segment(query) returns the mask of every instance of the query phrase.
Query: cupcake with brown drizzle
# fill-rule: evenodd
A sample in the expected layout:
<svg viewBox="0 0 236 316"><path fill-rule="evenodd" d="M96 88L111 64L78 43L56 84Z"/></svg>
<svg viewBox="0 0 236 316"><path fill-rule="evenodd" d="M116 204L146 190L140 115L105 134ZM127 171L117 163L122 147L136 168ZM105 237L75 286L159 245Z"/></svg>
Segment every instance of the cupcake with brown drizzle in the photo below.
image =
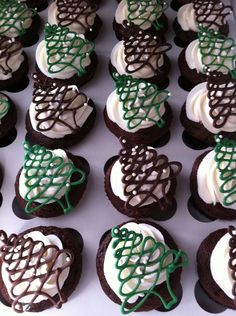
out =
<svg viewBox="0 0 236 316"><path fill-rule="evenodd" d="M136 218L145 218L149 217L165 219L169 216L174 199L174 195L176 187L176 179L182 168L181 163L175 161L171 162L165 155L159 155L154 148L143 145L130 146L125 143L127 146L120 150L119 156L112 159L106 164L105 177L105 190L108 197L115 208L122 213L128 216Z"/></svg>
<svg viewBox="0 0 236 316"><path fill-rule="evenodd" d="M67 1L61 0L56 0L49 6L48 13L48 22L51 24L55 24L62 27L68 27L72 31L78 34L83 34L87 39L92 40L96 38L102 25L102 21L96 12L98 8L96 4L89 0L71 0Z"/></svg>
<svg viewBox="0 0 236 316"><path fill-rule="evenodd" d="M40 81L35 73L33 77L35 81L33 93L33 99L26 116L26 127L27 133L26 138L30 143L39 145L54 149L57 148L65 148L74 145L84 138L93 126L95 120L96 114L95 106L92 100L87 97L84 93L80 92L76 86L59 85L55 83L49 86Z"/></svg>

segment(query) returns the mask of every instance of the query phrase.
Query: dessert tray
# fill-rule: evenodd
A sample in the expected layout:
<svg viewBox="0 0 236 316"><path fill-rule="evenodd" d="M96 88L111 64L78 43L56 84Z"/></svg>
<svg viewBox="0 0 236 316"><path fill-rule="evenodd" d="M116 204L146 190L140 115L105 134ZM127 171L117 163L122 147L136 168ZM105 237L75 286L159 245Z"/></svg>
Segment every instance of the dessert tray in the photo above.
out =
<svg viewBox="0 0 236 316"><path fill-rule="evenodd" d="M91 169L85 194L81 202L71 213L61 217L41 219L37 218L25 220L19 218L12 212L12 205L15 195L14 184L16 175L23 162L23 143L25 135L25 116L32 99L32 82L31 75L34 70L36 45L25 49L29 59L30 67L30 83L24 91L16 93L7 93L18 107L17 137L13 143L6 147L0 148L0 163L4 170L4 180L0 191L3 199L0 209L0 228L5 230L8 234L21 232L32 227L42 225L47 226L51 225L74 228L80 232L84 239L83 260L83 269L81 279L76 289L69 298L67 303L59 310L52 308L43 312L43 316L66 315L91 315L116 316L121 315L119 306L112 302L103 292L96 273L96 255L100 239L104 232L116 225L129 220L126 216L119 213L111 204L104 191L104 165L109 158L118 154L121 146L116 137L106 128L103 118L103 112L107 97L114 89L114 83L109 73L108 68L110 53L117 40L112 29L112 22L117 4L116 0L103 0L98 12L103 22L103 26L95 42L98 59L98 66L95 76L91 81L80 89L97 104L97 115L95 126L83 141L77 145L69 148L71 153L84 157L89 163ZM183 169L177 180L177 190L176 194L177 210L173 217L160 223L173 237L179 247L187 253L189 258L189 264L182 272L182 298L178 306L167 314L171 315L184 315L201 316L217 313L226 316L234 315L235 311L220 307L209 301L207 297L203 295L198 285L198 277L196 271L196 252L202 240L211 232L217 229L235 225L234 221L211 221L201 216L191 207L189 183L189 178L193 162L204 150L194 150L187 147L182 140L183 128L180 123L179 117L181 108L186 99L188 92L184 91L178 84L179 71L177 61L179 55L182 49L174 44L174 35L172 24L177 12L169 7L166 12L169 22L169 29L166 35L166 40L172 44L172 49L168 52L171 62L170 84L167 89L172 93L169 102L172 107L174 118L171 128L171 136L168 144L156 149L160 153L166 154L170 160L180 161L183 165ZM234 15L229 16L230 35L236 39L236 31ZM14 311L0 303L0 315L9 316L16 315ZM43 21L47 22L47 9L39 13ZM162 312L150 311L147 315L152 316ZM234 7L236 13L236 3L232 0ZM43 31L43 22L41 32L41 38ZM229 0L222 1L229 4ZM34 313L26 313L30 315Z"/></svg>

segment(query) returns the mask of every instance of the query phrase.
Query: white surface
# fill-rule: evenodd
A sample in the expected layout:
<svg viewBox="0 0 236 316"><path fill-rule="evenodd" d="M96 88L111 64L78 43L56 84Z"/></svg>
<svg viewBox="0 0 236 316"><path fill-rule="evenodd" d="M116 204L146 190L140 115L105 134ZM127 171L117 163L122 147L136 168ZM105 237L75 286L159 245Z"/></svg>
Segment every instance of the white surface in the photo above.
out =
<svg viewBox="0 0 236 316"><path fill-rule="evenodd" d="M36 219L25 221L18 218L13 214L11 205L14 197L14 183L16 175L23 162L23 150L22 143L25 135L24 124L25 114L31 102L32 82L24 92L9 94L15 102L19 108L17 126L18 136L15 142L8 147L0 148L0 163L4 166L5 176L1 192L3 196L3 203L0 209L1 227L9 233L22 231L33 226L42 225L55 225L61 227L71 227L77 229L83 236L85 245L83 255L83 273L79 284L76 290L60 310L53 308L42 313L45 316L75 315L88 316L94 315L99 316L120 316L120 306L111 301L103 292L100 286L96 272L95 259L99 241L101 236L105 231L113 226L130 219L115 210L105 195L103 184L103 166L107 159L119 152L120 145L116 137L107 130L104 123L102 113L107 97L114 89L114 83L108 72L109 55L113 45L117 42L111 25L116 7L116 0L103 0L103 4L99 10L104 25L99 36L96 40L96 49L99 59L99 65L94 79L81 89L97 103L98 116L94 128L84 141L77 146L70 148L71 152L83 156L90 162L91 172L86 192L78 207L69 214L65 216L49 219ZM171 138L168 144L157 151L167 155L172 160L179 160L184 164L183 169L178 179L178 184L176 196L178 205L177 213L169 220L161 223L172 235L180 247L187 252L190 261L188 267L184 269L182 276L183 296L182 300L178 307L165 315L176 316L188 315L190 311L192 316L201 316L210 315L199 306L194 297L194 287L197 280L195 257L197 249L203 238L216 229L229 226L230 222L217 221L209 223L200 223L191 216L187 209L187 201L190 195L189 186L189 176L194 159L203 151L197 151L187 148L182 141L182 127L179 121L180 109L188 94L178 86L177 80L179 73L177 63L177 58L181 50L173 44L173 49L168 53L172 63L171 82L169 88L172 94L169 100L174 113L174 119L171 129ZM173 43L173 33L171 25L176 13L170 8L166 11L169 18L170 27L167 37ZM36 44L32 47L25 49L29 57L32 70L34 66ZM17 316L12 310L0 304L0 316ZM132 314L153 316L165 314L153 311L146 313ZM227 311L219 315L228 316L236 314L228 309ZM46 18L46 10L39 14ZM25 315L35 315L30 312ZM236 225L235 221L230 223Z"/></svg>

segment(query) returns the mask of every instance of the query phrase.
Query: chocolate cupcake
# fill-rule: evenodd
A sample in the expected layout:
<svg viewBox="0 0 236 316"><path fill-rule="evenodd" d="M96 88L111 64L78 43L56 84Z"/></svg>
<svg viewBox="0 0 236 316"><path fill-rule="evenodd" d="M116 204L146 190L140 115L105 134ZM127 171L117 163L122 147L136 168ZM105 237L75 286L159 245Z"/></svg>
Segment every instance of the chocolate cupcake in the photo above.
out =
<svg viewBox="0 0 236 316"><path fill-rule="evenodd" d="M83 34L87 40L92 40L96 38L102 25L102 21L96 12L98 8L96 4L95 4L89 0L71 0L67 1L61 0L56 0L49 6L48 13L48 21L50 24L54 24L58 25L62 27L68 27L70 31L72 31L78 34Z"/></svg>
<svg viewBox="0 0 236 316"><path fill-rule="evenodd" d="M167 101L170 94L165 90L161 90L155 85L139 79L135 79L130 76L114 73L113 76L116 82L115 84L116 88L108 97L106 107L104 111L104 116L105 122L110 131L115 134L118 138L122 137L126 138L129 143L138 144L151 144L157 141L168 133L172 118L172 111Z"/></svg>
<svg viewBox="0 0 236 316"><path fill-rule="evenodd" d="M15 104L12 101L8 96L2 93L0 93L0 148L2 144L6 144L11 143L12 137L12 133L13 135L15 131L15 127L17 119L17 112ZM0 182L1 184L1 180L0 178Z"/></svg>
<svg viewBox="0 0 236 316"><path fill-rule="evenodd" d="M97 254L96 264L99 280L102 288L106 295L114 302L121 305L121 313L126 314L135 311L139 312L152 310L167 311L174 308L180 301L176 295L180 286L182 268L186 266L188 262L187 254L180 250L173 239L165 229L153 222L132 220L115 227L108 231L102 236Z"/></svg>
<svg viewBox="0 0 236 316"><path fill-rule="evenodd" d="M199 248L197 254L197 269L199 277L199 281L203 289L212 300L217 303L231 309L236 309L235 298L236 294L235 287L235 260L236 230L234 226L229 226L229 228L220 229L213 232L204 239Z"/></svg>
<svg viewBox="0 0 236 316"><path fill-rule="evenodd" d="M5 36L9 38L13 38L18 41L22 43L22 45L26 47L35 44L38 40L39 36L38 35L40 24L41 21L36 9L28 8L26 4L16 0L0 0L0 36Z"/></svg>
<svg viewBox="0 0 236 316"><path fill-rule="evenodd" d="M44 40L40 42L36 50L36 71L39 78L47 84L50 85L54 82L62 85L72 85L81 86L93 77L97 66L97 58L94 49L94 43L87 40L65 27L60 27L55 25L45 24L45 33Z"/></svg>
<svg viewBox="0 0 236 316"><path fill-rule="evenodd" d="M231 76L230 74L226 75L217 72L213 72L207 77L207 82L201 83L194 87L188 95L186 102L183 106L180 117L181 122L184 127L186 132L197 141L199 141L214 148L215 142L214 136L219 133L224 136L236 140L236 105L235 101L236 89L236 79Z"/></svg>
<svg viewBox="0 0 236 316"><path fill-rule="evenodd" d="M193 202L199 211L201 212L211 219L218 219L231 220L236 219L236 206L235 193L236 183L235 179L236 161L236 141L218 136L216 139L217 144L213 150L205 152L196 159L193 166L190 179L190 186Z"/></svg>
<svg viewBox="0 0 236 316"><path fill-rule="evenodd" d="M37 12L40 12L47 8L48 4L48 1L46 0L20 0L20 2L25 3L26 3L29 8L33 8L37 9Z"/></svg>
<svg viewBox="0 0 236 316"><path fill-rule="evenodd" d="M138 79L142 79L155 84L162 88L166 88L169 82L168 80L168 76L170 69L170 63L169 59L165 53L171 49L171 45L167 43L163 43L160 37L146 32L133 24L131 27L125 23L126 30L124 40L118 42L112 49L109 67L111 75L115 72L117 72L121 75L130 75L134 78Z"/></svg>
<svg viewBox="0 0 236 316"><path fill-rule="evenodd" d="M27 56L24 52L21 43L12 39L5 37L0 37L0 90L17 91L21 91L27 86L28 82L28 76L27 78L28 70L28 61Z"/></svg>
<svg viewBox="0 0 236 316"><path fill-rule="evenodd" d="M116 10L115 17L113 21L113 28L115 32L118 39L120 40L124 38L126 30L123 24L126 20L126 23L132 23L139 26L142 30L146 30L150 33L161 36L165 34L168 28L168 20L164 13L163 13L168 7L167 3L160 0L143 1L124 0L120 1Z"/></svg>
<svg viewBox="0 0 236 316"><path fill-rule="evenodd" d="M212 0L208 1L202 0L195 0L191 3L187 3L178 10L177 17L174 21L173 28L175 32L176 36L176 44L182 47L186 47L190 42L198 38L198 31L200 26L218 31L222 34L228 35L229 31L229 26L226 20L228 15L232 12L232 7L225 5L219 0Z"/></svg>
<svg viewBox="0 0 236 316"><path fill-rule="evenodd" d="M54 149L59 148L65 148L74 145L84 138L93 126L96 116L96 110L93 101L87 97L84 93L80 92L76 86L58 85L54 83L50 86L45 86L44 83L39 81L36 74L33 77L35 81L33 95L33 99L26 116L26 128L27 132L26 139L32 144L36 144Z"/></svg>
<svg viewBox="0 0 236 316"><path fill-rule="evenodd" d="M113 159L105 172L105 190L109 199L115 208L122 213L128 216L136 218L144 218L151 217L156 218L161 217L164 219L169 217L174 200L174 196L176 188L176 179L182 168L181 162L169 162L168 158L164 155L158 155L154 148L141 145L137 145L133 147L128 146L120 150L119 156Z"/></svg>
<svg viewBox="0 0 236 316"><path fill-rule="evenodd" d="M61 149L49 150L44 147L36 145L30 146L26 141L24 145L25 153L24 164L17 175L15 185L16 199L19 206L27 214L38 217L53 217L69 213L73 207L75 207L82 197L86 187L89 170L87 168L84 164L84 160L81 157L75 156Z"/></svg>
<svg viewBox="0 0 236 316"><path fill-rule="evenodd" d="M8 236L4 231L0 231L1 242L0 255L0 300L6 305L19 313L26 312L40 312L53 306L60 309L75 289L80 279L82 268L82 257L83 241L81 236L76 230L68 228L60 228L52 226L39 226L27 230L18 235L14 234Z"/></svg>
<svg viewBox="0 0 236 316"><path fill-rule="evenodd" d="M184 5L192 2L192 0L172 0L170 6L171 4L171 8L174 10L178 11L180 7Z"/></svg>
<svg viewBox="0 0 236 316"><path fill-rule="evenodd" d="M183 78L185 82L182 87L190 90L196 85L207 80L207 74L211 71L217 71L226 74L233 71L234 67L234 63L236 59L235 50L236 46L233 39L225 36L214 30L205 28L200 28L198 35L198 39L191 42L180 54L178 61L180 71Z"/></svg>

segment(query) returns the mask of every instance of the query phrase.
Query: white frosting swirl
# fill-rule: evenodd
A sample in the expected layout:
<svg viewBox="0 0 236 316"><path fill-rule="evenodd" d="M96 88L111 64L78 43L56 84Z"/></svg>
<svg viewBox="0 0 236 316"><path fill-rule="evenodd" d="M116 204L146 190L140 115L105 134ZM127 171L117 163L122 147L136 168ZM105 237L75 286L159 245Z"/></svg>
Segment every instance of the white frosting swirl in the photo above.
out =
<svg viewBox="0 0 236 316"><path fill-rule="evenodd" d="M228 263L230 258L229 253L230 249L229 245L229 241L231 237L229 233L227 233L221 237L215 246L211 254L210 261L210 268L212 276L215 282L228 297L233 300L234 298L232 291L234 283L235 282L232 277L232 271L229 267Z"/></svg>
<svg viewBox="0 0 236 316"><path fill-rule="evenodd" d="M28 192L29 190L26 185L26 181L25 174L26 170L23 168L20 175L19 180L19 193L24 200L25 197L27 193L29 199L30 198L31 199L38 195L41 191L45 189L45 187L43 186L38 186L33 189L32 188L30 192ZM64 185L57 193L58 187L54 186L49 186L51 187L47 188L43 194L44 197L54 197L58 199L62 199L61 198L65 193L67 188ZM50 150L52 153L53 157L62 157L63 161L63 163L72 163L72 162L67 156L66 152L64 150L58 149L54 149L56 150ZM59 176L59 174L56 175L58 176L54 179L53 183L57 183L59 184L63 183L67 179L65 174L69 170L70 166L66 166L63 170L64 175ZM56 168L54 169L49 169L48 172L48 176L53 176L53 172L56 172ZM34 201L40 203L45 202L45 199L41 199L39 198ZM47 166L48 165L48 161L46 161L41 164L42 168ZM52 199L47 203L49 204L54 202L56 201ZM46 184L48 180L45 176L45 178L41 180L44 181L45 179L45 184ZM67 180L70 181L70 179Z"/></svg>
<svg viewBox="0 0 236 316"><path fill-rule="evenodd" d="M123 74L129 75L130 74L126 72L126 68L127 64L125 60L124 41L119 41L113 48L111 54L111 63L116 69L118 73L122 75ZM156 75L155 71L148 66L146 65L140 69L134 72L131 73L132 77L137 78L150 78ZM155 70L156 66L156 61L157 57L153 56L149 61L154 68ZM164 64L164 60L163 55L162 55L158 62L158 67L160 67ZM130 66L130 70L134 70L137 66L135 63L134 65Z"/></svg>
<svg viewBox="0 0 236 316"><path fill-rule="evenodd" d="M53 66L53 73L49 72L49 69L47 61L48 56L47 54L46 45L46 41L44 40L38 44L36 51L36 62L41 72L46 76L51 78L62 79L62 80L67 79L72 77L77 73L76 68L78 69L80 67L81 61L81 57L79 56L73 60L72 65L72 67L68 65L69 66L62 70L62 69L66 65L62 64L62 65L58 63ZM82 60L82 66L85 67L89 65L90 65L91 61L89 56L88 56ZM72 49L68 55L67 57L64 53L64 55L62 61L70 63L71 62L71 58L70 54L74 51ZM56 54L54 62L56 63L58 57ZM53 62L53 58L51 56L51 62Z"/></svg>
<svg viewBox="0 0 236 316"><path fill-rule="evenodd" d="M157 19L159 18L162 13L162 7L159 3L158 5L156 0L152 0L148 2L150 3L149 7L146 10L142 12L142 8L140 12L138 9L139 4L138 3L136 4L137 8L137 10L132 10L132 12L130 16L131 20L134 24L139 25L141 29L145 30L151 27L153 22ZM118 5L115 14L115 20L118 24L122 24L124 20L128 20L128 16L129 14L127 0L121 0ZM157 11L161 11L160 12L159 16L155 16Z"/></svg>
<svg viewBox="0 0 236 316"><path fill-rule="evenodd" d="M74 96L75 98L67 109L71 109L76 108L80 104L84 104L80 108L76 110L75 117L73 111L64 111L60 116L60 120L66 123L65 125L58 120L53 126L53 120L46 119L50 115L50 111L58 107L58 102L53 103L50 98L43 103L37 104L37 108L40 109L47 107L48 111L41 113L38 117L40 120L45 119L40 125L40 130L37 127L38 123L39 123L35 116L39 114L36 110L36 104L32 102L29 108L29 114L31 123L34 130L41 133L46 136L53 139L62 138L67 135L72 133L71 128L76 129L83 126L90 114L94 109L86 103L86 99L83 94L77 95L79 89L75 86L68 86L74 89L68 91L64 97L65 100L72 99ZM48 129L50 126L50 129L45 131L41 130L42 129ZM61 94L57 97L61 98ZM53 90L56 91L57 89Z"/></svg>
<svg viewBox="0 0 236 316"><path fill-rule="evenodd" d="M119 97L116 92L116 90L109 95L109 96L107 100L106 108L107 114L110 120L117 124L119 127L128 132L133 133L134 133L144 128L148 128L154 125L155 125L155 121L159 121L159 116L160 114L161 118L163 116L165 112L165 108L164 103L161 104L159 110L159 115L157 114L156 110L153 106L148 115L148 118L153 120L154 121L144 119L139 125L131 129L128 128L127 123L128 121L124 119L125 110L124 112L123 107L123 106L119 99ZM151 96L149 99L151 103L158 103L158 95L153 101ZM135 102L134 106L137 106L139 103L138 97ZM145 116L146 112L144 110L143 114L140 110L140 115L141 115ZM129 96L130 97L132 97L132 91ZM134 119L134 124L135 126L136 122ZM144 104L148 104L148 101Z"/></svg>
<svg viewBox="0 0 236 316"><path fill-rule="evenodd" d="M189 3L182 6L180 8L177 13L177 20L179 24L184 31L192 31L197 32L198 30L198 25L196 20L195 11L193 5L193 3Z"/></svg>
<svg viewBox="0 0 236 316"><path fill-rule="evenodd" d="M199 166L197 173L197 179L198 193L201 199L206 203L215 205L216 203L220 203L224 208L228 208L236 210L236 202L228 206L223 204L223 199L224 201L225 194L219 191L219 189L223 182L220 178L220 173L217 167L216 162L214 158L216 153L212 150L204 157ZM236 185L236 180L231 181L224 186L225 190L232 188L232 186ZM231 196L227 199L229 203L234 201L234 196ZM236 168L236 162L234 162L234 168Z"/></svg>
<svg viewBox="0 0 236 316"><path fill-rule="evenodd" d="M118 197L123 201L127 201L129 197L124 195L125 185L122 181L123 173L121 164L119 160L117 160L112 167L110 178L111 188L114 194ZM146 178L146 183L141 186L140 190L147 192L151 189L147 182L155 180L157 176L157 172L153 171L147 179ZM136 195L128 202L133 206L138 205L143 199L147 195L143 194ZM163 191L162 193L163 186L162 184L158 184L153 191L153 195L159 199L163 198ZM156 202L156 198L155 200L154 197L150 197L144 202L143 202L141 206L149 205L150 204ZM142 171L144 176L146 176L146 170L153 166L153 162L148 164L144 165ZM161 178L162 179L168 178L170 173L170 168L168 167L165 172L162 173ZM135 185L129 185L127 189L129 193L135 190ZM165 189L165 193L167 193L170 187L170 180ZM156 166L162 163L162 159L158 159ZM150 152L146 156L148 160L151 156ZM137 176L142 177L141 171ZM150 148L152 147L147 147Z"/></svg>
<svg viewBox="0 0 236 316"><path fill-rule="evenodd" d="M186 114L189 120L199 123L202 123L206 129L212 133L216 134L222 131L227 132L236 132L236 116L230 115L224 125L220 128L215 128L213 125L213 120L210 114L209 100L207 95L208 93L207 87L207 83L205 82L199 84L192 89L189 93L186 102ZM221 96L222 92L218 91L216 96ZM219 110L215 108L215 116ZM231 90L231 95L233 92ZM227 98L225 102L229 100L227 100Z"/></svg>
<svg viewBox="0 0 236 316"><path fill-rule="evenodd" d="M123 301L124 297L119 294L120 283L118 277L119 270L115 268L116 259L114 257L114 248L112 247L114 239L113 241L112 239L108 246L105 254L104 263L104 275L109 286L116 295ZM149 236L153 238L159 242L165 243L164 237L159 230L151 225L140 223L142 224L138 224L133 222L125 223L121 228L126 228L130 231L134 231L137 233L142 234L144 238ZM142 291L150 289L154 282L155 282L156 272L155 270L159 268L159 263L157 263L153 266L149 267L148 266L146 271L153 272L143 278L143 281L140 285L137 291ZM136 285L136 284L132 279L125 283L122 289L124 293L126 290L129 294ZM155 285L158 285L166 281L166 272L164 269L160 274L158 279ZM134 303L139 297L139 295L134 295L129 301L129 303ZM130 264L135 263L137 258L134 254L130 260ZM159 255L159 250L156 250L151 257L154 259ZM123 246L123 242L121 242L116 246L115 250L120 248ZM173 257L169 255L167 264L171 262ZM143 272L137 268L135 273L139 274ZM137 246L137 252L139 252L141 246ZM142 262L145 262L145 255ZM127 271L127 275L132 272ZM154 244L149 245L150 248ZM166 249L169 249L166 244ZM127 269L132 269L132 267L130 268L127 267ZM154 268L156 264L156 269Z"/></svg>
<svg viewBox="0 0 236 316"><path fill-rule="evenodd" d="M33 231L25 235L26 238L29 237L34 241L42 241L45 246L55 245L60 249L64 249L61 240L55 235L45 235L39 231ZM3 262L1 272L4 284L7 290L9 296L14 300L14 298L11 292L12 286L13 284L9 278L9 274L7 269L13 270L15 263L9 263ZM43 286L42 291L46 293L52 297L58 294L57 285L55 281L55 275L53 275L47 279ZM62 288L69 274L70 268L68 267L61 272L59 279L59 288ZM14 294L19 295L24 292L26 286L26 282L22 282L14 288ZM66 264L66 253L59 256L57 261L54 267L57 268L62 266ZM29 291L35 291L39 290L41 283L37 278L36 280L30 283ZM45 274L50 267L45 264L37 269L37 275ZM30 303L31 299L33 298L33 294L22 297L20 301L22 303ZM34 269L28 269L23 277L27 278L33 276ZM51 251L47 251L49 252L45 252L45 261L48 260L51 264ZM41 295L35 299L34 303L38 303L43 300L45 300L45 297ZM25 263L22 259L21 265L24 267ZM33 265L35 259L31 259ZM16 254L16 259L18 254ZM37 250L37 246L35 250ZM13 257L14 260L14 254Z"/></svg>
<svg viewBox="0 0 236 316"><path fill-rule="evenodd" d="M79 20L80 23L76 22L76 21L67 26L70 30L75 32L79 34L84 34L87 30L87 28L93 27L96 16L96 13L91 13L88 17L87 14L83 15L80 15ZM54 24L58 25L58 18L57 20L58 10L56 1L55 1L49 6L48 11L48 22L53 25ZM66 19L67 15L65 12L64 14L60 14L60 17L63 18L63 15ZM81 1L81 5L83 5L83 2L87 7L87 2L83 1ZM84 27L82 26L86 26L86 30Z"/></svg>

